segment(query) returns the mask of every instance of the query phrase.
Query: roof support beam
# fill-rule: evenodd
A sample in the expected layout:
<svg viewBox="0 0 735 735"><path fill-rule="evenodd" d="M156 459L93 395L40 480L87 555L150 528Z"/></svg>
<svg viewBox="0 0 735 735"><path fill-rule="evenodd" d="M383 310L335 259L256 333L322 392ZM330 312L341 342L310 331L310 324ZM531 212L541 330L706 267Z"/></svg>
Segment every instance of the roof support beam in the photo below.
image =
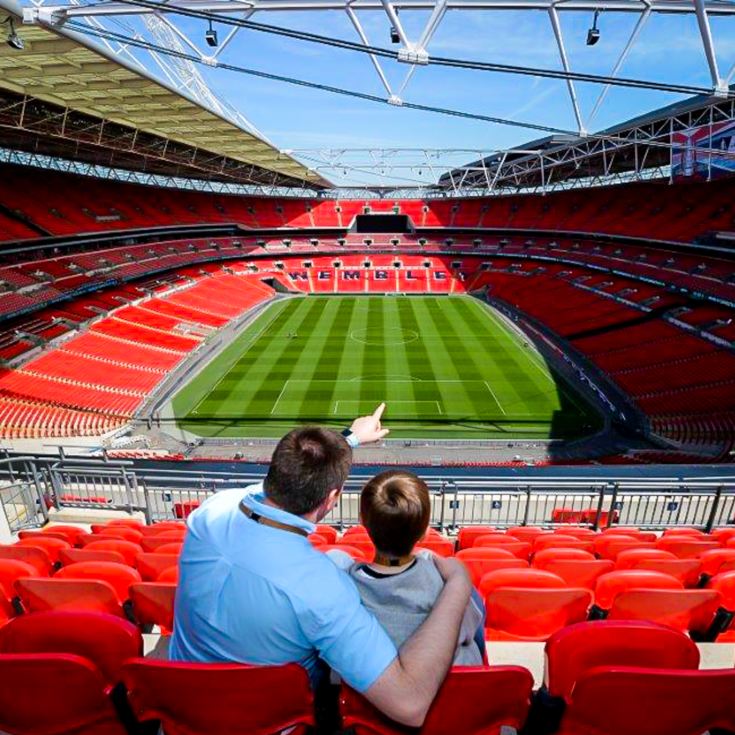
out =
<svg viewBox="0 0 735 735"><path fill-rule="evenodd" d="M727 86L724 80L720 77L716 55L707 10L705 6L705 0L694 0L696 15L703 46L709 69L715 94L722 95L727 94Z"/></svg>
<svg viewBox="0 0 735 735"><path fill-rule="evenodd" d="M557 44L564 71L568 73L570 70L557 10L555 5L551 5L548 10L549 17ZM580 135L585 135L585 130L580 111L576 94L576 89L572 79L567 78L566 83Z"/></svg>

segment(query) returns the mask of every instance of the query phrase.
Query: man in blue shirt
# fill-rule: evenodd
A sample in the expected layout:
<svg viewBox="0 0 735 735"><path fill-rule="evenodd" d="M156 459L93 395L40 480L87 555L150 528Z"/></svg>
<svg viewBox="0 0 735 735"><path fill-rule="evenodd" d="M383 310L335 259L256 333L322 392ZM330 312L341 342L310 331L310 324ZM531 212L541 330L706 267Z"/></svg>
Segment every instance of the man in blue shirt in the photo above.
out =
<svg viewBox="0 0 735 735"><path fill-rule="evenodd" d="M382 403L373 415L357 419L345 436L317 427L298 428L285 436L276 447L264 482L245 489L218 492L189 517L188 530L181 556L174 629L169 652L172 660L208 662L235 661L261 665L297 662L306 668L314 682L318 682L323 661L388 716L409 726L420 726L452 662L459 629L472 587L461 563L451 559L435 560L446 584L429 618L398 651L373 615L363 607L356 589L346 574L310 545L307 537L336 504L350 470L353 446L382 439L388 432L380 423L384 407Z"/></svg>

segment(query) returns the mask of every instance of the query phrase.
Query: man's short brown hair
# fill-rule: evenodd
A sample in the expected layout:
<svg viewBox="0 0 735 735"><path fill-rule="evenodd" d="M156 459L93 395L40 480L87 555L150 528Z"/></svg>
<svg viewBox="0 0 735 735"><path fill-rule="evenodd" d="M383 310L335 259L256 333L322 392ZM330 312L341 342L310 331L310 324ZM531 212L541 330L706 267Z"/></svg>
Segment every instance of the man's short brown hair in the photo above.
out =
<svg viewBox="0 0 735 735"><path fill-rule="evenodd" d="M425 482L411 472L394 470L381 473L370 480L362 490L360 506L361 520L376 548L381 553L399 557L410 554L415 545L424 535L429 525L431 510L429 491Z"/></svg>
<svg viewBox="0 0 735 735"><path fill-rule="evenodd" d="M344 437L337 433L320 427L308 426L291 431L281 439L273 453L269 469L264 481L265 495L283 509L296 515L305 515L315 510L327 497L330 490L342 488L349 474L352 460L352 451Z"/></svg>

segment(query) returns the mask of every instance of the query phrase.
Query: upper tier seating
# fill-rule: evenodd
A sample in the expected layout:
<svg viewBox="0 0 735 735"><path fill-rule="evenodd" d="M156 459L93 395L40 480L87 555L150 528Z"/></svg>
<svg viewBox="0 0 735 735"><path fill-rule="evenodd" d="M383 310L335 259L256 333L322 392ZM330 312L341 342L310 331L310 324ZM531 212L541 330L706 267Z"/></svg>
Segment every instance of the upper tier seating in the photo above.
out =
<svg viewBox="0 0 735 735"><path fill-rule="evenodd" d="M593 232L636 236L662 240L690 241L704 232L735 229L734 195L735 183L731 180L680 183L646 182L536 195L515 195L462 199L342 201L286 198L282 199L233 196L152 187L0 163L0 204L49 234L64 235L88 232L206 223L237 223L250 228L347 228L362 212L409 214L416 227L509 228ZM31 228L5 214L0 222L0 239L20 239L36 235Z"/></svg>

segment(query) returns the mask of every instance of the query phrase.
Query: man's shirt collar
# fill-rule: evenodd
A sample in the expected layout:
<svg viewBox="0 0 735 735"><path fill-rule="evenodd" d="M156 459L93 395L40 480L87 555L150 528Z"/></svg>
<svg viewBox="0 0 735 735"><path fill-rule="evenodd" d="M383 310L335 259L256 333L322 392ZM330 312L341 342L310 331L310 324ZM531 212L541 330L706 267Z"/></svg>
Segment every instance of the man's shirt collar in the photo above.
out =
<svg viewBox="0 0 735 735"><path fill-rule="evenodd" d="M266 518L288 525L305 530L309 534L314 533L316 529L316 525L301 517L270 505L265 502L266 497L263 491L262 482L252 487L244 496L242 502L250 509L254 512Z"/></svg>

